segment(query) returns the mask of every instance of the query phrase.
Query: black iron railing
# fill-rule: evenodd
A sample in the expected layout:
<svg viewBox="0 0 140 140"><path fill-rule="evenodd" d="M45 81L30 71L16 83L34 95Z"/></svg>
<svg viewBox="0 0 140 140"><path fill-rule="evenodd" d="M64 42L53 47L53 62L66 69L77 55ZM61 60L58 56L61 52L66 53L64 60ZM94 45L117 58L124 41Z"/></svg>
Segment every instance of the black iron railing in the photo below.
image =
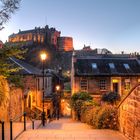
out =
<svg viewBox="0 0 140 140"><path fill-rule="evenodd" d="M18 137L25 131L27 130L27 124L26 126L27 122L26 121L27 117L29 118L32 123L32 129L35 129L35 120L41 117L39 115L37 116L33 119L32 116L28 115L26 115L26 112L24 112L24 113L18 116L13 119L10 120L10 130L7 132L11 132L7 134L10 135L10 138L7 139L11 140L16 139ZM14 131L14 127L13 124L20 121L17 120L22 120L23 117L23 130L22 130L17 134L15 135L17 136L13 135ZM0 121L0 126L1 124L0 128L2 129L0 129L1 133L0 131L1 135L0 140L5 140L5 122L4 121ZM48 118L48 116L46 116L46 121ZM40 123L39 127L41 125Z"/></svg>
<svg viewBox="0 0 140 140"><path fill-rule="evenodd" d="M4 121L0 121L1 127L1 139L4 140L4 136L5 138L4 133Z"/></svg>
<svg viewBox="0 0 140 140"><path fill-rule="evenodd" d="M24 125L24 129L18 134L17 133L17 137L16 135L14 139L18 137L20 135L25 131L26 131L26 113L24 111L24 113L11 120L10 121L10 140L13 140L13 123L22 118L23 117L24 117L23 120Z"/></svg>

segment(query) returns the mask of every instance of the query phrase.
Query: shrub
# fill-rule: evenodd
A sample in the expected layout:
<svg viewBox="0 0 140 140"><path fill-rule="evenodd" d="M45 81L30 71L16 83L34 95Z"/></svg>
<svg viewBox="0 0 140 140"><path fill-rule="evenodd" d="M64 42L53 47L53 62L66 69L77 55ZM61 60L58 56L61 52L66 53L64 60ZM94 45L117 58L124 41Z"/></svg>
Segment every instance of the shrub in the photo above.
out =
<svg viewBox="0 0 140 140"><path fill-rule="evenodd" d="M120 100L120 95L118 93L114 92L108 92L110 93L106 93L102 95L102 101L107 102L113 104L117 103L116 102L116 101Z"/></svg>
<svg viewBox="0 0 140 140"><path fill-rule="evenodd" d="M76 93L71 97L71 101L70 102L71 106L74 110L79 121L81 118L81 113L82 107L84 103L84 102L89 101L93 100L92 99L92 98L89 94L84 92L79 92L81 93Z"/></svg>
<svg viewBox="0 0 140 140"><path fill-rule="evenodd" d="M93 126L93 123L94 113L93 113L96 108L99 108L99 104L94 101L85 101L83 104L81 112L81 121L88 124Z"/></svg>
<svg viewBox="0 0 140 140"><path fill-rule="evenodd" d="M95 120L95 124L96 128L103 129L112 129L117 130L118 128L118 113L116 108L112 106L106 105L102 107L97 114L97 116Z"/></svg>

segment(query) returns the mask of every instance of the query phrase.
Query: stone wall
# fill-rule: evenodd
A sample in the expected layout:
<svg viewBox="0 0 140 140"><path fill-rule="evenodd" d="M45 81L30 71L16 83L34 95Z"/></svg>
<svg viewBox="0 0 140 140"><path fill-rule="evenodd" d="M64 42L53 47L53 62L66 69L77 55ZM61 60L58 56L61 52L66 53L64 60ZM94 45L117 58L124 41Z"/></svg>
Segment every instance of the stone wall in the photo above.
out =
<svg viewBox="0 0 140 140"><path fill-rule="evenodd" d="M21 115L23 112L23 91L19 88L12 87L11 89L10 87L10 94L9 109L9 115L10 119L12 119L19 115Z"/></svg>
<svg viewBox="0 0 140 140"><path fill-rule="evenodd" d="M0 76L0 96L5 98L0 98L0 120L8 121L13 118L16 117L16 116L21 114L23 110L22 108L23 108L22 96L23 94L22 90L18 88L10 87L7 81L4 77Z"/></svg>
<svg viewBox="0 0 140 140"><path fill-rule="evenodd" d="M120 106L119 109L119 113L120 127L120 131L130 140L140 140L140 84L135 88L134 89L130 94L124 101Z"/></svg>

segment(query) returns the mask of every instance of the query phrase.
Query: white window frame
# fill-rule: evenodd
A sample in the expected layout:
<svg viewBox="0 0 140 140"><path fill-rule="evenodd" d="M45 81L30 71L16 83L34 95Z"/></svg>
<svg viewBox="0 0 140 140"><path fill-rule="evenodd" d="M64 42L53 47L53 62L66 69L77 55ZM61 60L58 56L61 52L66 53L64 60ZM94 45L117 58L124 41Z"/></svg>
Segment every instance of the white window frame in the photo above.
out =
<svg viewBox="0 0 140 140"><path fill-rule="evenodd" d="M99 82L99 87L101 91L106 90L107 90L107 83L106 79L101 79Z"/></svg>

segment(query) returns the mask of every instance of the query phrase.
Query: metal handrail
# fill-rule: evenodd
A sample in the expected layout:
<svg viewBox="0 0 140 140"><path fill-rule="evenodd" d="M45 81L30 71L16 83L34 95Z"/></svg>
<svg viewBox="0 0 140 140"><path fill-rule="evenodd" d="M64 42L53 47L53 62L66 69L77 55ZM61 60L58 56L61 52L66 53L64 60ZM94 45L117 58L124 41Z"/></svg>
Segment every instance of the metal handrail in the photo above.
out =
<svg viewBox="0 0 140 140"><path fill-rule="evenodd" d="M18 116L13 119L10 120L10 140L13 140L13 122L15 122L15 121L23 116L24 118L24 130L17 135L16 138L25 131L26 131L26 112L24 112L24 113Z"/></svg>

